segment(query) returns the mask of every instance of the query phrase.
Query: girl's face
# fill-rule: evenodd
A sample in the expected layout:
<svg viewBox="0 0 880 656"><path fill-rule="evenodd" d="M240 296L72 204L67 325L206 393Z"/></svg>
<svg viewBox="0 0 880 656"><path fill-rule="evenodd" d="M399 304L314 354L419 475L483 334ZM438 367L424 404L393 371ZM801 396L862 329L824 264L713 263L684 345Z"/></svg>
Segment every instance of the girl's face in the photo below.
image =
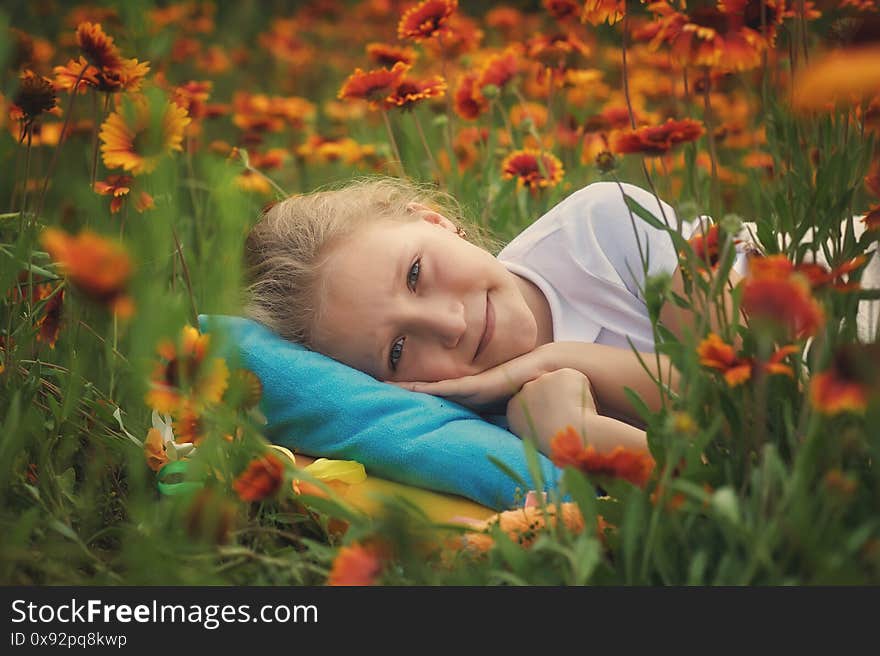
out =
<svg viewBox="0 0 880 656"><path fill-rule="evenodd" d="M538 323L522 292L523 280L509 271L488 252L457 236L454 225L438 213L420 208L420 219L407 223L375 222L333 248L325 264L321 315L313 330L314 349L384 381L436 381L478 373L535 349L538 344ZM489 332L481 347L488 321Z"/></svg>

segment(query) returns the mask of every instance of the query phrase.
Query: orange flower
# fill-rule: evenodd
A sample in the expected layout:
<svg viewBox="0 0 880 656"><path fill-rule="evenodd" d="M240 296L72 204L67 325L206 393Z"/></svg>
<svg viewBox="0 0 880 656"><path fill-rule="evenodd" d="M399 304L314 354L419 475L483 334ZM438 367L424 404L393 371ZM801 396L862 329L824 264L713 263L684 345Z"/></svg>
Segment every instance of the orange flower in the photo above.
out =
<svg viewBox="0 0 880 656"><path fill-rule="evenodd" d="M521 71L521 65L517 51L513 48L509 48L502 53L491 56L482 67L479 77L478 89L490 84L502 89Z"/></svg>
<svg viewBox="0 0 880 656"><path fill-rule="evenodd" d="M699 231L693 236L688 241L697 258L713 269L717 268L720 251L719 246L719 224L712 224L706 233ZM705 267L700 267L700 271L705 271Z"/></svg>
<svg viewBox="0 0 880 656"><path fill-rule="evenodd" d="M206 436L206 426L204 421L196 406L188 400L183 400L176 411L176 417L172 423L176 443L191 443L198 446Z"/></svg>
<svg viewBox="0 0 880 656"><path fill-rule="evenodd" d="M502 512L482 521L468 522L474 533L465 533L460 542L454 541L455 547L463 546L470 551L487 552L495 543L489 532L490 528L496 525L515 542L524 548L530 548L540 533L548 524L555 527L559 513L555 505L547 505L546 512L539 506L530 506ZM578 535L584 528L584 519L576 503L565 502L560 505L563 525L570 531ZM601 516L597 516L597 533L600 538L604 538L604 531L609 526Z"/></svg>
<svg viewBox="0 0 880 656"><path fill-rule="evenodd" d="M123 59L119 67L112 69L102 69L96 76L97 81L96 90L105 92L138 91L150 69L150 64L146 62L140 62L136 59Z"/></svg>
<svg viewBox="0 0 880 656"><path fill-rule="evenodd" d="M122 64L122 58L113 38L104 33L100 23L83 22L78 25L76 31L76 41L89 63L100 69L119 69Z"/></svg>
<svg viewBox="0 0 880 656"><path fill-rule="evenodd" d="M394 88L384 101L384 107L389 108L397 107L409 111L420 100L433 97L442 97L445 93L447 85L444 79L438 75L433 77L421 80L410 78L403 78Z"/></svg>
<svg viewBox="0 0 880 656"><path fill-rule="evenodd" d="M472 126L467 126L460 129L453 142L453 149L458 165L459 172L464 172L478 161L480 156L479 147L485 147L488 137L488 129ZM450 167L448 155L442 150L439 154L440 164L447 172Z"/></svg>
<svg viewBox="0 0 880 656"><path fill-rule="evenodd" d="M194 409L204 408L207 404L220 402L228 384L229 372L224 358L215 358L210 362L205 362L210 344L210 335L199 334L197 328L187 325L182 329L178 344L166 339L159 343L157 350L161 360L155 364L151 379L151 388L145 398L146 404L161 413L175 414L189 405Z"/></svg>
<svg viewBox="0 0 880 656"><path fill-rule="evenodd" d="M870 45L856 48L842 49L811 60L809 65L799 71L793 81L792 105L795 110L803 112L812 111L826 111L832 109L837 105L855 105L872 99L880 86L880 45Z"/></svg>
<svg viewBox="0 0 880 656"><path fill-rule="evenodd" d="M406 11L400 20L398 26L398 38L402 40L409 39L416 41L423 41L442 34L446 32L446 24L457 9L458 0L423 0L422 2Z"/></svg>
<svg viewBox="0 0 880 656"><path fill-rule="evenodd" d="M580 3L575 0L543 0L542 5L548 12L554 18L558 20L565 20L574 18L579 15L581 10Z"/></svg>
<svg viewBox="0 0 880 656"><path fill-rule="evenodd" d="M98 194L112 196L110 207L111 213L117 213L122 207L125 199L131 190L131 186L133 182L133 177L125 175L111 175L104 181L95 181L94 189ZM154 199L146 192L140 191L135 202L135 208L140 214L145 211L154 207Z"/></svg>
<svg viewBox="0 0 880 656"><path fill-rule="evenodd" d="M306 159L311 162L335 162L339 161L349 165L355 164L363 158L366 154L372 150L372 146L363 146L349 137L332 138L319 135L310 135L306 141L297 148L297 155Z"/></svg>
<svg viewBox="0 0 880 656"><path fill-rule="evenodd" d="M80 56L77 60L70 60L66 66L57 66L52 70L55 74L55 83L58 89L62 89L72 92L76 83L78 93L85 93L89 87L98 87L98 81L97 77L98 71L95 67L91 66L84 57Z"/></svg>
<svg viewBox="0 0 880 656"><path fill-rule="evenodd" d="M865 230L880 230L880 205L870 208L869 210L862 219L862 221L865 225Z"/></svg>
<svg viewBox="0 0 880 656"><path fill-rule="evenodd" d="M475 120L489 108L489 102L482 94L478 86L478 76L473 73L466 73L460 79L454 95L454 108L457 114L463 118L469 120Z"/></svg>
<svg viewBox="0 0 880 656"><path fill-rule="evenodd" d="M596 26L606 21L610 26L623 19L626 10L625 5L625 0L586 0L581 16L581 21L590 23Z"/></svg>
<svg viewBox="0 0 880 656"><path fill-rule="evenodd" d="M62 314L63 302L65 290L47 283L35 287L35 294L38 300L48 299L45 304L42 315L36 323L39 330L37 337L38 341L48 343L50 348L54 350L59 334Z"/></svg>
<svg viewBox="0 0 880 656"><path fill-rule="evenodd" d="M517 40L516 34L524 24L524 16L521 11L512 7L503 6L493 8L486 12L484 19L485 24L489 27L497 30L502 33L506 41L513 41Z"/></svg>
<svg viewBox="0 0 880 656"><path fill-rule="evenodd" d="M315 53L314 47L304 37L304 27L297 18L289 19L277 18L271 24L270 31L259 35L258 40L260 45L273 56L284 62L293 66L304 66L313 60Z"/></svg>
<svg viewBox="0 0 880 656"><path fill-rule="evenodd" d="M433 57L439 59L444 58L449 61L456 60L470 53L474 53L479 47L484 35L477 22L468 16L456 13L452 15L444 26L437 38L430 38L423 42L426 51Z"/></svg>
<svg viewBox="0 0 880 656"><path fill-rule="evenodd" d="M147 464L151 470L158 472L167 463L169 459L166 453L161 433L159 429L151 427L144 442L144 451Z"/></svg>
<svg viewBox="0 0 880 656"><path fill-rule="evenodd" d="M561 161L551 153L530 149L517 150L506 157L502 164L503 178L508 179L516 179L518 187L527 186L532 192L542 188L555 186L563 179L564 171Z"/></svg>
<svg viewBox="0 0 880 656"><path fill-rule="evenodd" d="M327 582L331 586L369 586L375 584L382 569L382 561L376 550L353 542L350 546L341 547L333 563Z"/></svg>
<svg viewBox="0 0 880 656"><path fill-rule="evenodd" d="M668 2L656 2L651 4L651 10L660 15L659 19L639 33L636 38L653 38L651 45L655 48L662 44L667 44L673 57L679 64L742 71L757 67L761 61L761 54L773 38L768 29L768 39L760 33L760 21L754 29L745 23L745 6L749 0L728 0L714 7L701 6L686 14L675 11ZM768 0L767 26L772 26L782 18L780 13L772 13L771 8L775 3Z"/></svg>
<svg viewBox="0 0 880 656"><path fill-rule="evenodd" d="M612 150L617 153L642 153L652 156L657 156L665 154L673 147L679 144L697 140L705 131L703 125L700 121L689 119L676 120L668 119L664 125L644 127L619 133L612 138Z"/></svg>
<svg viewBox="0 0 880 656"><path fill-rule="evenodd" d="M414 64L419 54L412 48L396 46L378 42L374 42L366 45L366 51L369 57L377 64L384 67L393 67L396 63L401 62L407 65Z"/></svg>
<svg viewBox="0 0 880 656"><path fill-rule="evenodd" d="M136 59L121 59L117 67L99 69L89 63L84 57L80 56L77 60L69 60L67 66L56 66L53 70L56 76L55 81L57 87L72 92L76 83L78 93L85 93L90 87L105 92L138 91L150 69L150 64L146 62L140 62Z"/></svg>
<svg viewBox="0 0 880 656"><path fill-rule="evenodd" d="M516 126L520 126L527 118L531 120L535 127L540 130L546 126L547 118L547 110L545 105L533 102L527 102L529 103L517 105L511 108L509 117L512 125Z"/></svg>
<svg viewBox="0 0 880 656"><path fill-rule="evenodd" d="M171 100L179 106L184 108L188 115L194 122L203 119L207 115L208 109L207 103L214 83L210 81L199 81L191 80L180 86L173 87L171 91ZM194 123L188 126L188 131L194 127Z"/></svg>
<svg viewBox="0 0 880 656"><path fill-rule="evenodd" d="M863 412L872 396L876 398L880 393L880 375L878 375L877 363L880 359L880 342L869 344L847 344L839 348L834 354L829 368L821 373L814 374L811 380L810 393L812 403L822 414L833 415L846 411L855 412Z"/></svg>
<svg viewBox="0 0 880 656"><path fill-rule="evenodd" d="M774 255L762 257L750 257L749 262L749 274L743 282L742 309L752 318L761 319L780 324L797 338L805 337L816 334L824 323L825 317L822 307L812 295L809 279L803 274L796 271L785 255Z"/></svg>
<svg viewBox="0 0 880 656"><path fill-rule="evenodd" d="M29 70L24 70L20 77L21 83L13 99L14 105L20 110L22 119L27 123L31 122L43 113L53 109L56 105L56 93L52 81Z"/></svg>
<svg viewBox="0 0 880 656"><path fill-rule="evenodd" d="M233 487L242 501L249 502L260 501L276 494L282 485L284 474L284 463L272 453L268 453L251 461L246 470L233 481Z"/></svg>
<svg viewBox="0 0 880 656"><path fill-rule="evenodd" d="M855 477L845 474L837 467L826 472L823 478L823 484L827 492L843 498L848 498L852 496L858 487L858 481Z"/></svg>
<svg viewBox="0 0 880 656"><path fill-rule="evenodd" d="M562 70L572 67L581 58L588 58L592 51L589 45L572 33L568 32L561 32L549 36L541 34L536 35L527 42L527 52L528 56L538 61L547 67Z"/></svg>
<svg viewBox="0 0 880 656"><path fill-rule="evenodd" d="M269 96L262 94L250 94L238 91L234 96L232 105L233 113L233 123L242 130L261 132L265 131L280 132L289 128L302 129L315 115L315 105L302 98L294 96L289 97Z"/></svg>
<svg viewBox="0 0 880 656"><path fill-rule="evenodd" d="M128 106L130 111L112 112L100 129L101 149L105 166L111 169L120 167L134 175L152 172L165 154L174 151L181 151L184 129L191 121L183 108L172 102L165 102L161 110L161 118L157 123L151 116L150 107L145 103L138 103Z"/></svg>
<svg viewBox="0 0 880 656"><path fill-rule="evenodd" d="M866 255L860 255L830 270L822 264L816 263L801 263L795 267L795 271L804 274L810 282L811 287L815 290L825 288L830 286L839 291L845 291L856 290L860 288L860 282L842 282L841 277L858 269L868 261Z"/></svg>
<svg viewBox="0 0 880 656"><path fill-rule="evenodd" d="M559 467L572 466L587 474L594 475L605 475L626 480L639 487L644 487L654 468L654 460L647 451L637 451L618 446L609 453L598 453L592 445L585 446L579 433L570 425L559 431L551 440L551 460Z"/></svg>
<svg viewBox="0 0 880 656"><path fill-rule="evenodd" d="M699 345L697 350L701 365L724 372L725 379L729 386L734 387L746 381L751 377L752 365L750 361L741 359L736 356L733 347L727 344L716 334L710 333Z"/></svg>
<svg viewBox="0 0 880 656"><path fill-rule="evenodd" d="M793 345L783 347L774 352L766 363L759 362L752 358L744 358L736 355L732 346L727 344L716 334L711 333L698 345L697 352L703 366L722 372L726 382L731 387L738 386L751 378L756 368L761 367L767 374L781 374L793 377L793 372L790 367L781 363L784 358L793 353L798 352L798 347Z"/></svg>
<svg viewBox="0 0 880 656"><path fill-rule="evenodd" d="M121 318L127 318L133 313L134 307L132 302L125 292L132 270L132 265L128 255L123 247L87 229L73 237L56 228L47 228L40 237L41 243L52 259L58 262L70 282L92 299L107 306Z"/></svg>
<svg viewBox="0 0 880 656"><path fill-rule="evenodd" d="M390 96L401 82L411 66L398 61L391 69L382 68L365 72L358 68L344 82L338 94L338 99L360 99L369 101L374 108L378 102Z"/></svg>

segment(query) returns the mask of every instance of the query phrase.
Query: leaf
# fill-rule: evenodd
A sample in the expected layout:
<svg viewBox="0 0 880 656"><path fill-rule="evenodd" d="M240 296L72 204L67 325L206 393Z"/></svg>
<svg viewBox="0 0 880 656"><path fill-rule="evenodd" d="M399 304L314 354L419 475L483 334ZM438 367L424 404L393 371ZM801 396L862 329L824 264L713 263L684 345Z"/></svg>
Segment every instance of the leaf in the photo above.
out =
<svg viewBox="0 0 880 656"><path fill-rule="evenodd" d="M587 585L600 561L602 552L599 540L591 536L584 535L574 543L572 562L574 580L572 585Z"/></svg>
<svg viewBox="0 0 880 656"><path fill-rule="evenodd" d="M653 214L643 207L634 199L624 193L626 203L630 210L653 227L666 232L667 227Z"/></svg>
<svg viewBox="0 0 880 656"><path fill-rule="evenodd" d="M356 484L364 482L367 477L365 469L361 463L354 461L332 460L324 458L320 458L316 461L304 468L304 470L317 479L324 481L336 480L350 484Z"/></svg>
<svg viewBox="0 0 880 656"><path fill-rule="evenodd" d="M76 498L74 492L74 485L76 480L74 468L68 467L57 479L59 488L62 493L71 503L76 504Z"/></svg>
<svg viewBox="0 0 880 656"><path fill-rule="evenodd" d="M582 473L574 468L569 466L564 468L563 477L563 481L566 489L572 498L577 504L584 519L585 526L590 526L595 524L596 506L596 492L592 485Z"/></svg>

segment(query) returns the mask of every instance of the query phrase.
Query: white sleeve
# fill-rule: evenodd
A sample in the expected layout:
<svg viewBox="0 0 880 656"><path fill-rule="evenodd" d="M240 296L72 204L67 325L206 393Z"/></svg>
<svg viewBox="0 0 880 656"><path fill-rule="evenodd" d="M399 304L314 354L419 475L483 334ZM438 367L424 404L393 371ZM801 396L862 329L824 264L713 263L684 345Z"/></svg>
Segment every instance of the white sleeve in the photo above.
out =
<svg viewBox="0 0 880 656"><path fill-rule="evenodd" d="M634 296L643 299L645 272L642 257L647 260L647 275L655 275L662 272L673 273L678 266L678 257L671 238L665 230L653 227L628 207L621 190L656 217L660 223L676 229L677 221L674 211L666 202L659 202L652 193L633 185L602 182L588 185L564 201L566 216L562 226L571 242L581 251L584 270L613 284L622 285Z"/></svg>

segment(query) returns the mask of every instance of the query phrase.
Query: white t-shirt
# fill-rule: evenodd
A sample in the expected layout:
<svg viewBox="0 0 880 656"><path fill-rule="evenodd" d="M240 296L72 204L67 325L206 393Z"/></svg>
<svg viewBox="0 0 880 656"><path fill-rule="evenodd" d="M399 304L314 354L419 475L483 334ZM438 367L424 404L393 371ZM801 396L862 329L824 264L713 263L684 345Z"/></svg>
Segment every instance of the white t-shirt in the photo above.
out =
<svg viewBox="0 0 880 656"><path fill-rule="evenodd" d="M545 294L551 311L554 341L575 341L594 342L630 349L628 337L638 351L654 352L654 340L644 296L645 269L641 261L636 233L647 262L648 276L664 272L672 274L678 266L678 257L670 236L664 231L653 227L633 213L632 220L619 186L612 182L597 182L576 191L534 222L502 249L497 258L508 270L533 282ZM672 229L678 225L673 208L665 203L660 204L652 193L630 184L622 184L623 191ZM746 258L744 252L739 252L733 268L745 274ZM691 235L691 226L686 224L681 231L685 239Z"/></svg>

